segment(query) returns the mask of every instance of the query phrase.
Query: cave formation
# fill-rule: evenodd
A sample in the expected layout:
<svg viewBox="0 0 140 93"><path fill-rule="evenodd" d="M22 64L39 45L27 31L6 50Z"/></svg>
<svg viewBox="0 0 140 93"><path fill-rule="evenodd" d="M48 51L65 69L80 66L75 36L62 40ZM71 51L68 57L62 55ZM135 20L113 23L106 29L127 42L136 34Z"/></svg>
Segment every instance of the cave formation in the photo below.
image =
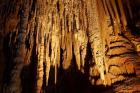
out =
<svg viewBox="0 0 140 93"><path fill-rule="evenodd" d="M140 0L1 0L0 3L0 93L119 93L140 93L140 22Z"/></svg>

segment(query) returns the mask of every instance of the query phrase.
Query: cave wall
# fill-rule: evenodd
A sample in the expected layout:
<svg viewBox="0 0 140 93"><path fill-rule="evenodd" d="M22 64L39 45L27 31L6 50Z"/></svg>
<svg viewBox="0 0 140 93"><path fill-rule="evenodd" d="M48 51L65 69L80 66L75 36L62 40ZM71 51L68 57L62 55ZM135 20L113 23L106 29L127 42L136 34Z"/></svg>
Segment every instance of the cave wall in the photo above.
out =
<svg viewBox="0 0 140 93"><path fill-rule="evenodd" d="M131 0L74 0L16 0L10 1L10 0L1 1L0 18L0 30L1 28L0 37L0 65L1 63L0 72L0 81L1 91L4 93L30 93L37 93L44 92L42 93L50 92L48 93L57 92L64 92L68 91L74 93L76 89L73 87L86 87L78 84L84 82L89 82L85 85L93 85L97 86L99 85L110 86L118 81L122 81L133 76L135 77L140 75L139 67L140 61L139 61L140 43L139 33L140 29L138 16L139 16L139 9L134 7L138 7L139 0L136 0L133 4ZM78 78L83 77L80 79Z"/></svg>

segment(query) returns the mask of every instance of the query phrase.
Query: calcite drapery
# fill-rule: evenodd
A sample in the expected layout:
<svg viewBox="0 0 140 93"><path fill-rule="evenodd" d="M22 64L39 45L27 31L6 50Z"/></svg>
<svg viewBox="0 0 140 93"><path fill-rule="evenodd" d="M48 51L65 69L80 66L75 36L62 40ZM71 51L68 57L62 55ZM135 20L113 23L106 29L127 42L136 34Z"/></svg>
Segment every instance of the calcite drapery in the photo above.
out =
<svg viewBox="0 0 140 93"><path fill-rule="evenodd" d="M6 68L9 72L5 77L9 74L10 82L4 82L4 92L6 89L10 89L5 92L9 93L14 91L21 92L22 86L24 82L26 76L22 75L25 68L35 63L35 67L34 67L36 71L35 75L36 81L36 87L35 92L39 93L51 85L50 82L56 85L60 82L61 75L66 74L65 71L69 73L71 71L80 72L84 75L88 73L90 80L93 85L103 84L106 85L110 85L118 81L124 80L126 75L135 73L135 67L135 63L139 63L135 60L139 57L138 54L133 55L137 51L139 51L139 39L130 33L128 33L130 23L130 19L133 20L133 15L131 9L132 9L130 1L126 4L126 0L122 1L122 0L64 0L16 0L10 1L7 0L0 12L2 21L0 23L0 27L2 31L0 35L2 38L0 43L3 45L1 51L5 52L8 50L3 50L6 46L10 50L9 54L2 53L0 54L8 58L13 61L6 60ZM9 64L10 68L7 68ZM136 69L138 69L137 64ZM87 63L89 66L88 68ZM14 87L19 86L16 88Z"/></svg>

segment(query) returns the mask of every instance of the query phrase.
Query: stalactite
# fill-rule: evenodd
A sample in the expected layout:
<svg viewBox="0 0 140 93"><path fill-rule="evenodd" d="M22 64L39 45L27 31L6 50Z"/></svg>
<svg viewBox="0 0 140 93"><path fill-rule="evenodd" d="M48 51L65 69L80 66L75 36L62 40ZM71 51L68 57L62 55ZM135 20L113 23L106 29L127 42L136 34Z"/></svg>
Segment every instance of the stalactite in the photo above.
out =
<svg viewBox="0 0 140 93"><path fill-rule="evenodd" d="M126 6L128 9L129 15L131 20L133 20L133 16L131 4L133 2L130 0L128 0L126 4ZM126 0L125 1L126 3Z"/></svg>
<svg viewBox="0 0 140 93"><path fill-rule="evenodd" d="M41 91L42 86L43 82L43 68L44 54L44 31L43 27L45 24L44 25L43 20L38 20L42 22L40 30L40 36L38 37L39 41L38 45L39 43L38 48L38 58L37 71L37 86L36 93L40 93ZM40 17L40 19L41 19L41 18Z"/></svg>
<svg viewBox="0 0 140 93"><path fill-rule="evenodd" d="M86 47L87 45L87 38L86 34L82 31L79 30L79 31L75 33L75 48L74 46L75 50L75 53L77 64L79 70L82 70L82 72L84 72L84 68L83 70L85 64L86 48L88 47ZM82 69L81 67L82 65Z"/></svg>
<svg viewBox="0 0 140 93"><path fill-rule="evenodd" d="M45 54L46 54L46 57L45 56L46 72L45 73L46 73L46 86L48 86L48 80L49 80L49 72L50 72L51 61L50 61L51 60L49 54L50 50L49 50L50 48L49 48L50 47L50 34L47 35L46 37L48 37L48 40L47 39L45 43L46 45L45 45L46 47L45 47L46 48ZM49 31L48 29L47 31ZM47 42L48 41L48 42Z"/></svg>
<svg viewBox="0 0 140 93"><path fill-rule="evenodd" d="M80 20L79 22L80 18L79 19L80 15L79 17L79 11L77 10L80 10L80 7L78 7L78 2L74 5L76 6L75 15L75 24L76 28L75 29L76 31L74 33L74 52L76 59L77 66L79 71L81 67L80 51L80 42L79 42L81 38L80 37L79 31L80 27Z"/></svg>
<svg viewBox="0 0 140 93"><path fill-rule="evenodd" d="M53 25L52 21L53 23L52 18L52 12L51 10L50 12L51 8L48 4L48 7L50 7L47 11L48 16L46 20L47 24L45 25L46 27L45 34L44 32L45 38L45 51L46 49L45 53L46 57L45 55L45 61L46 69L44 73L46 73L46 86L48 86L48 82L50 74L50 68L52 64L51 59L51 45L52 33L51 34L52 27L52 23Z"/></svg>
<svg viewBox="0 0 140 93"><path fill-rule="evenodd" d="M101 7L104 7L104 10L105 14L109 16L109 14L106 2L104 1L106 0L101 0L101 3L104 5Z"/></svg>
<svg viewBox="0 0 140 93"><path fill-rule="evenodd" d="M107 9L106 2L101 0L96 1L98 2L97 6L98 5L99 16L99 20L101 29L101 36L103 44L102 43L103 47L102 45L103 50L104 62L105 68L105 72L108 73L108 71L107 60L108 60L105 56L105 52L106 48L105 47L107 42L106 41L106 37L108 37L108 34L104 31L108 31L108 33L110 33L110 29L109 31L108 27L110 23L110 18L109 20L110 16L109 18L109 13Z"/></svg>
<svg viewBox="0 0 140 93"><path fill-rule="evenodd" d="M124 31L126 31L127 22L126 15L124 9L122 0L118 0L119 12L120 10L121 15L121 19L119 20L121 20ZM129 2L129 1L128 0L128 2Z"/></svg>
<svg viewBox="0 0 140 93"><path fill-rule="evenodd" d="M28 25L28 30L29 32L26 38L27 48L27 50L25 60L25 64L28 65L30 64L30 60L32 53L34 42L34 32L35 28L34 30L35 22L34 24L35 19L35 15L34 14L32 20ZM31 31L31 32L30 33L30 31Z"/></svg>
<svg viewBox="0 0 140 93"><path fill-rule="evenodd" d="M72 39L73 41L72 36L72 19L73 21L72 14L72 9L71 11L72 7L72 2L74 1L71 1L67 0L63 2L64 4L63 3L64 7L64 11L62 6L62 9L64 14L64 18L62 20L62 45L61 45L64 52L63 53L63 62L62 62L64 70L65 69L69 69L71 64L72 58Z"/></svg>
<svg viewBox="0 0 140 93"><path fill-rule="evenodd" d="M114 21L116 21L114 12L112 8L111 4L109 0L107 0L105 3L106 8L107 6L107 11L106 12L110 15L107 15L107 18L106 18L108 26L110 27L106 29L108 29L110 34L107 35L113 34L111 35L118 35L119 32L116 32L119 30L114 30L115 28L114 29L115 25L116 25L118 24ZM116 39L115 37L114 39ZM105 26L105 28L106 28L106 27Z"/></svg>
<svg viewBox="0 0 140 93"><path fill-rule="evenodd" d="M102 42L100 30L101 32L101 30L98 17L99 17L97 7L97 1L95 0L91 1L89 0L87 4L87 7L90 7L90 19L87 21L89 21L89 25L91 25L91 28L89 28L89 40L91 44L92 51L92 55L96 56L95 57L95 62L99 71L101 79L104 80L104 69L105 71L104 66L103 53L102 46ZM91 4L89 3L90 1L91 3Z"/></svg>

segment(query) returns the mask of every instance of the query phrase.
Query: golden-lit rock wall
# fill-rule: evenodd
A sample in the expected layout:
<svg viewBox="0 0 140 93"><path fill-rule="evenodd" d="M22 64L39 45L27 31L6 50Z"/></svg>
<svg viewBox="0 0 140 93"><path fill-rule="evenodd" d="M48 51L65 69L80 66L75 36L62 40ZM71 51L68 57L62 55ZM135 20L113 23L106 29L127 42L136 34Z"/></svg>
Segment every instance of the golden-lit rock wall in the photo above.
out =
<svg viewBox="0 0 140 93"><path fill-rule="evenodd" d="M140 62L139 57L140 48L139 27L138 25L139 21L135 21L138 14L133 15L134 5L130 0L65 0L7 0L1 4L0 15L0 30L1 28L0 37L0 63L2 67L0 71L1 77L0 79L1 89L4 93L26 93L33 92L39 93L47 90L46 88L56 85L62 82L61 78L69 73L75 72L75 74L81 73L83 76L85 75L89 82L93 85L111 85L118 81L122 81L135 75L135 72L139 77L139 66ZM72 75L66 77L70 78L73 77Z"/></svg>

